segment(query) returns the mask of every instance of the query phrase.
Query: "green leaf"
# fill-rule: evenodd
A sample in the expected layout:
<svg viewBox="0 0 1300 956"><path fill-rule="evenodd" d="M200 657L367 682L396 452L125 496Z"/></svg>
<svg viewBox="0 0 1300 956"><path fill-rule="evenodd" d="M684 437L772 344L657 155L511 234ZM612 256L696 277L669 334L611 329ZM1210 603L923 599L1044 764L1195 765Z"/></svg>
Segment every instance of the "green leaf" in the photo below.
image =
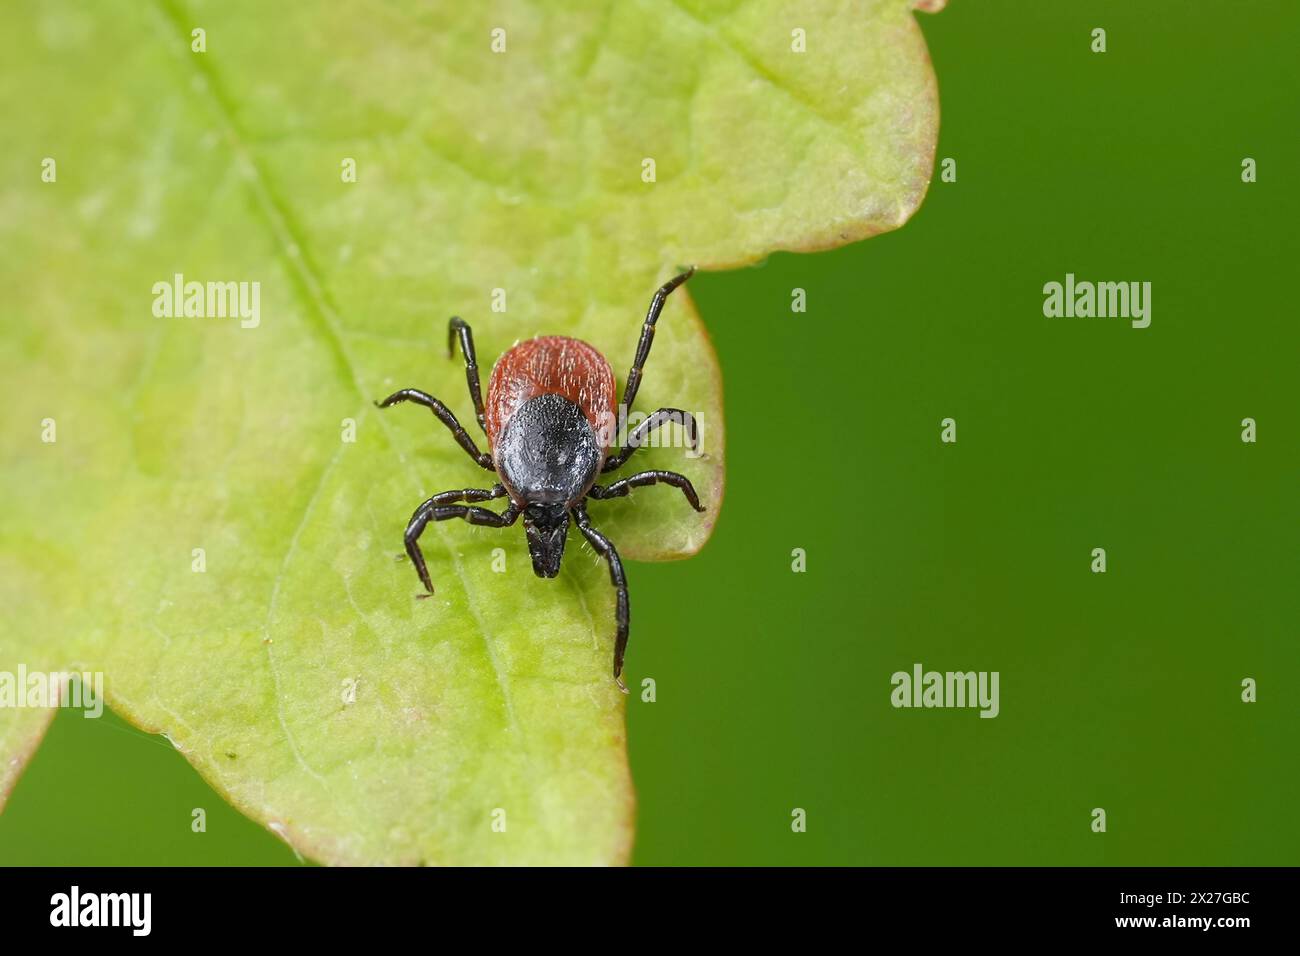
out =
<svg viewBox="0 0 1300 956"><path fill-rule="evenodd" d="M423 602L410 564L397 561L406 517L429 493L491 483L426 411L405 405L378 412L370 402L404 385L432 391L473 426L461 362L444 354L447 317L456 312L472 324L483 369L519 338L562 333L590 340L625 376L651 292L681 264L733 268L779 250L829 247L901 225L921 201L931 171L937 119L934 77L909 3L807 4L791 15L782 2L452 3L38 2L7 3L0 37L6 141L0 185L0 380L6 383L0 539L0 669L103 671L110 704L139 727L166 734L216 789L312 859L333 863L619 863L630 855L634 815L621 695L610 678L614 602L605 568L574 544L559 579L534 578L521 533L440 523L422 538L438 595ZM691 460L676 446L639 452L635 465L678 468L693 479L709 512L697 516L673 488L592 505L592 518L631 560L685 557L704 545L722 504L724 430L718 362L685 288L673 295L660 323L637 408L686 407L702 417L706 456ZM260 282L260 320L154 317L154 285L179 273L194 281ZM0 710L1 795L40 736L46 712ZM636 565L632 564L631 680L639 645L656 637L635 628ZM792 30L805 30L807 53L792 52ZM56 181L41 181L43 158L56 160ZM506 312L491 311L493 289L506 290ZM492 52L492 30L505 29L506 52ZM193 29L205 30L206 52L191 52ZM356 160L357 182L343 182L344 160ZM53 419L57 441L41 441L44 420ZM493 571L493 549L504 549L506 571Z"/></svg>

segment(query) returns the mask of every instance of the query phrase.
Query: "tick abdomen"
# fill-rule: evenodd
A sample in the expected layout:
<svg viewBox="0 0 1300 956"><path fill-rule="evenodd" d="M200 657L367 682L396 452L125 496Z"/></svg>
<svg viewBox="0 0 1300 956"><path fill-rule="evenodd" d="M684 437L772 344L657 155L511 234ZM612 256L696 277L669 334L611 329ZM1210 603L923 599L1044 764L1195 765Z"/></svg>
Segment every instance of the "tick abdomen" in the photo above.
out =
<svg viewBox="0 0 1300 956"><path fill-rule="evenodd" d="M504 431L510 420L526 402L541 395L552 394L562 396L579 409L598 435L612 436L617 406L614 375L607 360L592 346L578 339L548 335L516 344L498 360L491 373L485 410L488 439L494 456Z"/></svg>

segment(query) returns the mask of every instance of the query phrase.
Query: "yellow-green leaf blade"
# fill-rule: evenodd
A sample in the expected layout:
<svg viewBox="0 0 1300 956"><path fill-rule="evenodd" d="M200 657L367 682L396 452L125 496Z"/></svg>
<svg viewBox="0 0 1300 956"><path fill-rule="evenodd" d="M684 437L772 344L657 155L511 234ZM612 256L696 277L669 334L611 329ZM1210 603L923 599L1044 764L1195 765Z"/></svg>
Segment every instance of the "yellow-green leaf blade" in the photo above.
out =
<svg viewBox="0 0 1300 956"><path fill-rule="evenodd" d="M794 24L776 3L704 4L291 4L22 3L5 12L3 103L16 146L3 156L0 277L7 409L2 487L12 507L0 537L13 622L0 637L0 665L103 670L112 704L139 726L166 733L222 794L316 860L345 863L624 862L631 848L633 804L619 695L610 678L614 602L605 570L574 541L560 579L533 578L521 534L443 523L422 538L438 594L424 602L410 565L394 560L410 510L434 491L492 484L427 412L407 405L379 412L369 402L403 385L432 391L473 426L461 365L444 354L446 318L456 312L473 324L483 371L516 340L537 334L575 334L603 350L623 380L651 293L678 265L733 266L776 250L838 243L900 224L920 200L929 173L935 122L933 79L907 3L806 8ZM629 559L682 557L702 547L722 505L724 432L718 361L683 288L664 311L637 410L676 405L700 415L707 454L692 460L679 448L645 449L634 461L690 475L710 511L698 516L672 488L643 489L634 499L592 505L592 515ZM179 273L194 281L259 281L260 320L154 317L152 288ZM33 735L5 711L0 758L21 757ZM789 50L794 27L807 30L809 53ZM57 182L41 182L39 161L57 159ZM191 52L191 29L206 30L206 53ZM634 563L631 675L638 641ZM58 441L42 443L40 422L57 421ZM495 27L507 30L506 53L490 50ZM346 159L356 160L357 182L341 178Z"/></svg>

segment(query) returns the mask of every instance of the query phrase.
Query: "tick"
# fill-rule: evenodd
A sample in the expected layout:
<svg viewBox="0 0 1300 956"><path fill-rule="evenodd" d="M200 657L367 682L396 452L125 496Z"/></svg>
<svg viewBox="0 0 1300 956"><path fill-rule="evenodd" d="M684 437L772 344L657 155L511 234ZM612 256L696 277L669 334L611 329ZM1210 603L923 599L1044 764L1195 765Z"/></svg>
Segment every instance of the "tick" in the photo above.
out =
<svg viewBox="0 0 1300 956"><path fill-rule="evenodd" d="M682 425L691 451L699 449L695 417L679 408L660 408L639 424L614 451L620 404L626 416L636 398L658 319L668 296L694 273L693 268L667 282L653 295L619 405L611 365L599 351L581 340L559 336L541 337L518 343L499 358L490 375L486 405L483 400L471 328L456 316L449 322L448 355L452 355L458 338L466 366L467 383L479 426L486 434L489 451L483 453L446 405L420 389L401 389L375 405L383 408L406 401L426 407L449 429L457 442L477 464L500 478L492 488L445 491L429 498L415 510L405 530L405 549L429 596L435 592L418 540L429 522L460 518L474 525L506 528L522 517L533 568L539 578L555 578L559 571L570 520L608 565L616 599L613 675L620 689L627 692L621 676L629 631L628 589L622 562L614 545L589 522L585 501L626 497L632 488L661 483L680 489L696 512L705 511L689 479L673 471L641 471L603 486L596 477L619 469L654 430L673 420ZM508 498L501 513L471 503Z"/></svg>

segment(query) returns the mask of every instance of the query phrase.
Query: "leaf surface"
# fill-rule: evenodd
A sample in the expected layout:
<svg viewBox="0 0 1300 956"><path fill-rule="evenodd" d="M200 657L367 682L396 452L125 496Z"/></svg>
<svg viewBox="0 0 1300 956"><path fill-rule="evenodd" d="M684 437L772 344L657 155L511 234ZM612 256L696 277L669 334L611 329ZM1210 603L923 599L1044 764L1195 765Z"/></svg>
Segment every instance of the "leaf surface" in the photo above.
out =
<svg viewBox="0 0 1300 956"><path fill-rule="evenodd" d="M447 317L455 312L473 325L482 373L513 342L542 333L580 336L608 355L622 385L652 291L681 265L732 268L781 249L826 248L901 225L921 201L930 173L938 118L934 78L908 2L807 3L794 18L780 2L457 3L55 2L8 3L0 36L7 146L0 158L0 379L5 386L0 557L0 669L103 671L110 704L139 727L165 733L217 790L310 858L331 863L620 863L631 853L634 808L621 696L610 679L614 600L604 568L575 539L559 579L533 577L522 533L440 523L421 539L438 594L423 602L410 564L395 560L410 511L433 492L493 484L425 410L405 405L379 412L371 401L407 385L439 395L475 433L461 362L444 354ZM660 323L636 409L689 408L702 419L705 456L688 459L679 446L642 450L623 471L668 467L688 474L709 511L697 516L673 488L591 505L592 518L630 561L685 557L704 545L723 500L724 431L718 363L686 288L673 295ZM256 328L234 318L154 316L155 285L185 281L260 283ZM0 796L40 738L48 713L0 709ZM634 626L628 661L634 679L637 643L655 639ZM792 30L805 30L808 53L792 53ZM43 158L56 160L57 181L41 181ZM505 52L492 52L494 29L505 29ZM193 30L203 29L206 52L192 52Z"/></svg>

